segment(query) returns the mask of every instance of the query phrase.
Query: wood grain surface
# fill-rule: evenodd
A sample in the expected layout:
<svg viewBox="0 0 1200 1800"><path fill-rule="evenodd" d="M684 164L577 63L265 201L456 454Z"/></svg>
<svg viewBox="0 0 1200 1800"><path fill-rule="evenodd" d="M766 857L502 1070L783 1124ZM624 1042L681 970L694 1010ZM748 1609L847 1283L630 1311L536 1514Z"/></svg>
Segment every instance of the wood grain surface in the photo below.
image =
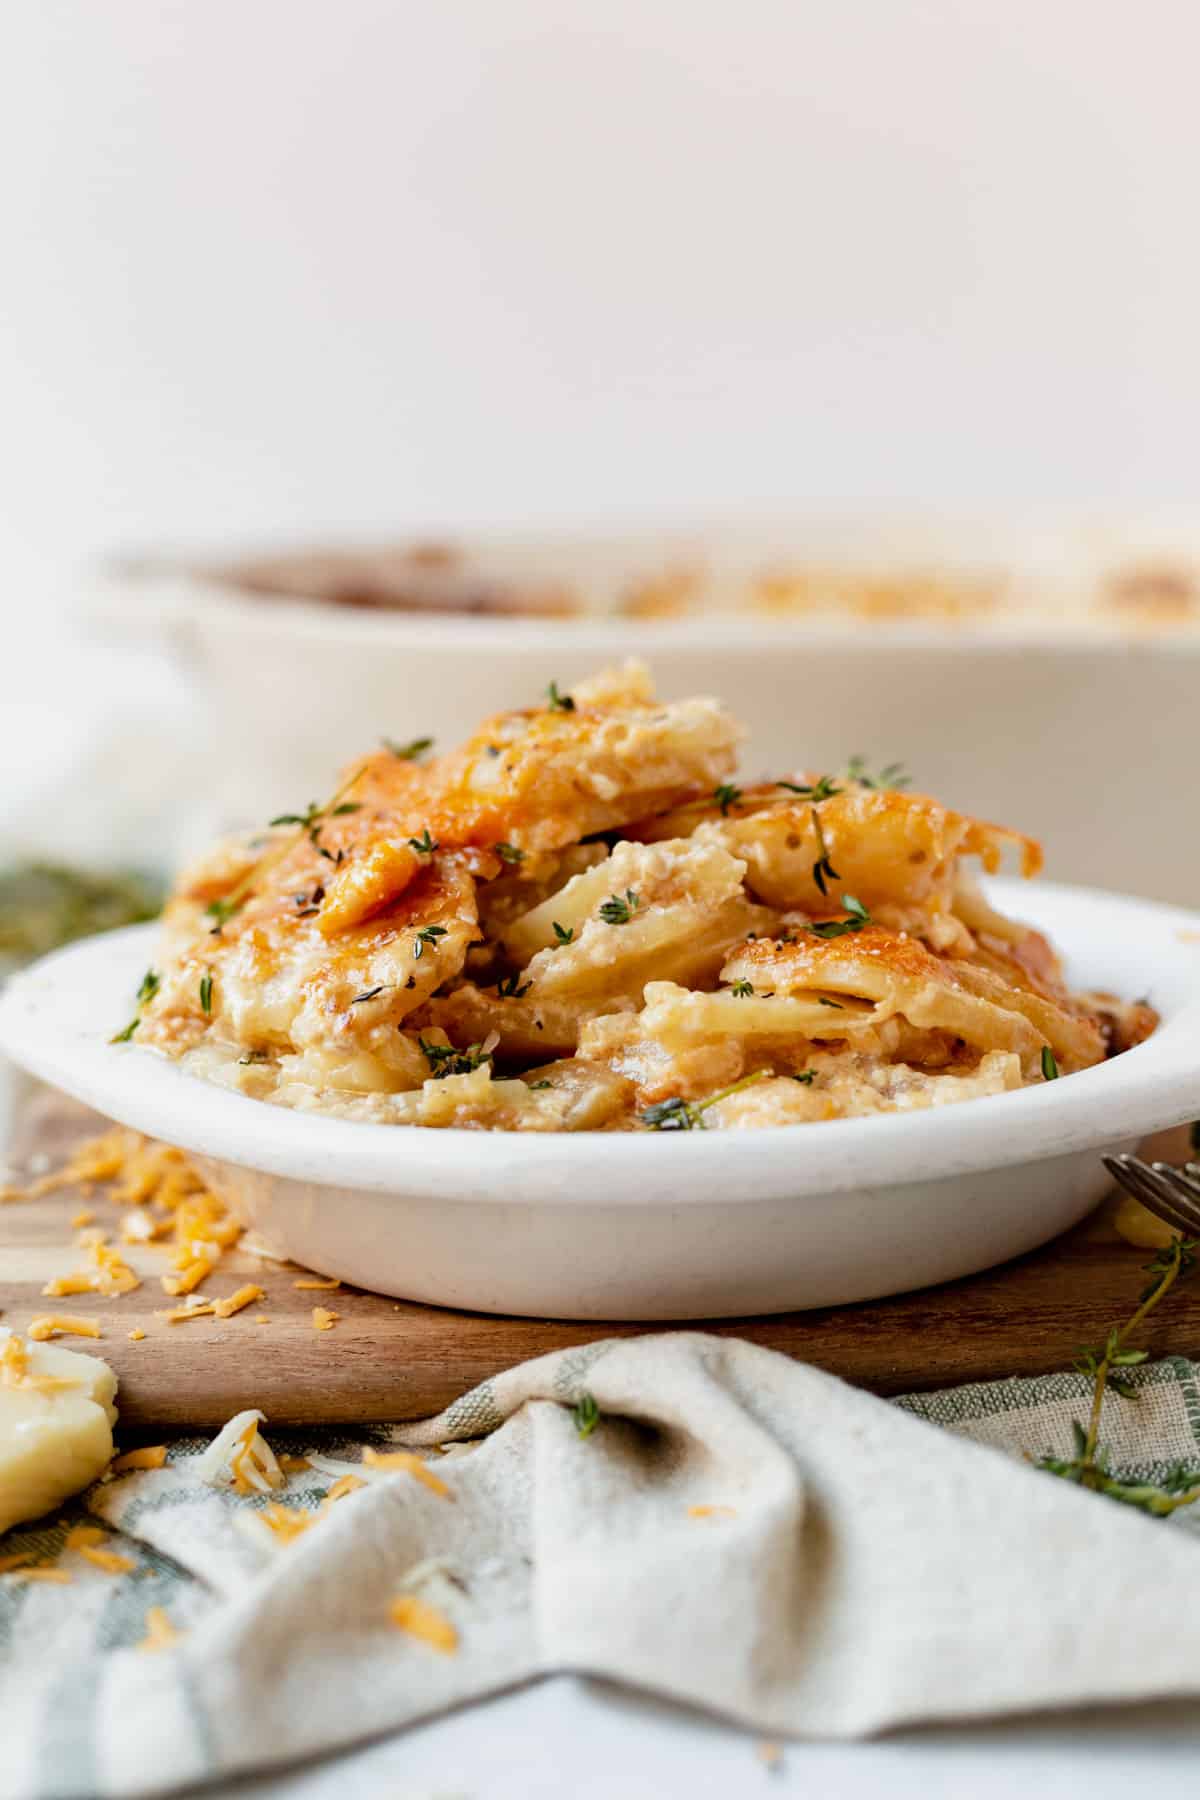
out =
<svg viewBox="0 0 1200 1800"><path fill-rule="evenodd" d="M234 1251L204 1289L212 1297L233 1292L244 1280L260 1283L267 1297L233 1318L169 1325L155 1313L169 1304L161 1290L162 1254L127 1246L127 1260L145 1277L142 1287L125 1296L48 1301L40 1294L44 1282L81 1262L69 1221L81 1205L78 1194L68 1191L0 1206L0 1317L16 1330L47 1310L77 1311L102 1319L101 1341L63 1340L106 1357L119 1374L122 1424L140 1430L218 1425L243 1407L257 1406L276 1424L377 1422L428 1416L481 1380L520 1360L597 1338L665 1329L660 1326L576 1324L489 1316L403 1303L342 1287L333 1293L296 1289L306 1271ZM883 1394L1067 1367L1080 1344L1094 1341L1135 1302L1145 1257L1116 1235L1107 1205L1075 1231L1040 1251L975 1278L867 1304L757 1319L696 1325L719 1335L736 1335L799 1358ZM15 1155L23 1162L31 1150L58 1163L73 1143L106 1123L61 1098L42 1093L23 1112ZM1144 1341L1154 1354L1200 1354L1200 1279L1184 1285L1154 1319ZM340 1315L332 1331L313 1329L313 1304L327 1305ZM89 1202L102 1225L109 1210L99 1197ZM127 1335L137 1327L147 1334L140 1342Z"/></svg>

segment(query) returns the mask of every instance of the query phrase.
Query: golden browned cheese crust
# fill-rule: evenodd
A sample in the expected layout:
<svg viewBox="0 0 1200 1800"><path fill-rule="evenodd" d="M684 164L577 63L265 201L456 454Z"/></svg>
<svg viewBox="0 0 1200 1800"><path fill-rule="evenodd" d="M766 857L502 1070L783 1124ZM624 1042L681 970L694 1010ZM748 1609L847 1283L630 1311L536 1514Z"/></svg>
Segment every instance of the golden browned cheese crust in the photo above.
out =
<svg viewBox="0 0 1200 1800"><path fill-rule="evenodd" d="M732 775L741 728L714 699L659 702L644 669L631 664L487 721L464 746L426 762L383 748L350 767L328 801L276 819L256 838L223 843L183 873L165 914L162 954L142 999L134 1041L183 1060L196 1073L264 1100L353 1119L482 1130L739 1129L921 1108L993 1094L1085 1068L1141 1040L1157 1022L1146 1005L1070 994L1055 950L1041 934L998 913L973 879L968 858L993 871L1011 849L1028 877L1041 865L1033 840L851 772L739 787Z"/></svg>

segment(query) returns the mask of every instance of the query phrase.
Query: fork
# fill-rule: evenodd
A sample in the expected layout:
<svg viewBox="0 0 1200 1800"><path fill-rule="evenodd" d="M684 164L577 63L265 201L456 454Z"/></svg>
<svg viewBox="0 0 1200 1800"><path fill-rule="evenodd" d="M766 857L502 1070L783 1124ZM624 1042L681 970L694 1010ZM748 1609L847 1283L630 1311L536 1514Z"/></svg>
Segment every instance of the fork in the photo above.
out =
<svg viewBox="0 0 1200 1800"><path fill-rule="evenodd" d="M1117 1156L1103 1156L1103 1162L1118 1184L1158 1218L1186 1237L1200 1237L1200 1162L1192 1161L1180 1169L1163 1162L1148 1164L1134 1155L1124 1154Z"/></svg>

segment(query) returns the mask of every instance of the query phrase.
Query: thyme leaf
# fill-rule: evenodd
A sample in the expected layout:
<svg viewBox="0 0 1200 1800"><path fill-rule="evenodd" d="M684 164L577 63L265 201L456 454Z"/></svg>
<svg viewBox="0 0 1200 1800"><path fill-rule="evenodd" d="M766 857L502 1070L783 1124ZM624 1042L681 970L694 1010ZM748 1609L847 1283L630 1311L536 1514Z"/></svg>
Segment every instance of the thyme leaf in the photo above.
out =
<svg viewBox="0 0 1200 1800"><path fill-rule="evenodd" d="M558 921L553 921L552 926L555 936L557 946L562 946L572 943L574 936L574 928L564 928Z"/></svg>
<svg viewBox="0 0 1200 1800"><path fill-rule="evenodd" d="M432 1078L436 1080L449 1076L470 1073L491 1059L491 1049L489 1043L494 1044L494 1040L488 1040L470 1045L464 1052L451 1045L443 1046L427 1042L424 1038L419 1036L418 1043L432 1070Z"/></svg>
<svg viewBox="0 0 1200 1800"><path fill-rule="evenodd" d="M801 797L809 799L815 803L819 803L844 791L836 786L834 776L824 775L813 785L799 784L784 780L777 781L775 785Z"/></svg>
<svg viewBox="0 0 1200 1800"><path fill-rule="evenodd" d="M830 940L859 931L872 922L870 913L854 895L842 893L842 905L849 916L840 920L821 921L810 924L805 929L823 940Z"/></svg>
<svg viewBox="0 0 1200 1800"><path fill-rule="evenodd" d="M601 1415L599 1407L590 1392L584 1391L574 1405L572 1414L576 1432L580 1438L585 1439L590 1436L600 1421Z"/></svg>
<svg viewBox="0 0 1200 1800"><path fill-rule="evenodd" d="M726 783L718 785L713 791L713 798L719 806L722 816L727 816L730 808L739 804L743 797L743 790L738 786Z"/></svg>
<svg viewBox="0 0 1200 1800"><path fill-rule="evenodd" d="M513 866L518 865L524 860L525 852L508 842L498 842L493 846L496 852L506 864Z"/></svg>
<svg viewBox="0 0 1200 1800"><path fill-rule="evenodd" d="M1126 1480L1109 1472L1109 1453L1099 1440L1105 1394L1110 1389L1128 1399L1137 1398L1139 1389L1112 1370L1132 1367L1146 1359L1147 1351L1129 1348L1128 1341L1178 1280L1195 1265L1196 1240L1176 1236L1145 1267L1151 1278L1129 1320L1111 1328L1102 1347L1083 1349L1075 1359L1075 1369L1093 1380L1092 1401L1086 1426L1079 1420L1072 1421L1073 1455L1065 1458L1043 1457L1035 1465L1046 1472L1161 1518L1200 1499L1200 1470L1177 1464L1160 1483Z"/></svg>
<svg viewBox="0 0 1200 1800"><path fill-rule="evenodd" d="M420 761L433 746L434 738L426 736L416 738L406 743L400 743L388 737L381 738L382 745L393 755L401 761L415 762Z"/></svg>
<svg viewBox="0 0 1200 1800"><path fill-rule="evenodd" d="M414 960L421 960L426 947L436 945L437 940L447 935L447 928L437 925L428 925L417 931L412 953Z"/></svg>
<svg viewBox="0 0 1200 1800"><path fill-rule="evenodd" d="M849 759L845 773L846 779L872 790L901 790L911 786L911 778L906 772L904 763L899 761L885 765L877 776L868 773L865 757L856 754Z"/></svg>
<svg viewBox="0 0 1200 1800"><path fill-rule="evenodd" d="M623 897L613 895L599 907L598 914L601 920L611 925L625 924L629 922L633 914L641 904L639 895L631 889L626 889Z"/></svg>
<svg viewBox="0 0 1200 1800"><path fill-rule="evenodd" d="M769 1077L769 1071L760 1069L701 1101L687 1102L680 1096L675 1096L655 1104L644 1110L640 1116L642 1123L652 1130L673 1131L704 1129L703 1115L711 1106Z"/></svg>
<svg viewBox="0 0 1200 1800"><path fill-rule="evenodd" d="M556 681L552 680L548 685L546 692L549 711L567 713L574 712L576 708L574 699L569 695L563 695L559 690Z"/></svg>

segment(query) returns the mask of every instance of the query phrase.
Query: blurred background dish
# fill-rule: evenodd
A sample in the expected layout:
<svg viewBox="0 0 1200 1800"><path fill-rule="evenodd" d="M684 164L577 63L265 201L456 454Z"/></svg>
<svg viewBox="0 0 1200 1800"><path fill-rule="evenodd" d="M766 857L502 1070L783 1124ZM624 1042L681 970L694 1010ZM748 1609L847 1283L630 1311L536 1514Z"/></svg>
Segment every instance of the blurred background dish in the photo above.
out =
<svg viewBox="0 0 1200 1800"><path fill-rule="evenodd" d="M325 549L141 559L110 572L92 590L92 614L104 626L173 655L179 679L190 676L219 756L206 759L206 820L214 825L251 825L301 796L326 792L337 768L384 737L407 741L441 724L444 749L491 711L535 703L552 679L564 686L599 662L634 654L650 660L665 697L719 690L752 726L743 768L839 769L856 754L873 766L902 760L916 785L1001 822L1014 813L1047 843L1053 877L1183 902L1200 901L1200 840L1179 826L1179 787L1161 771L1192 768L1200 758L1200 533L1183 519L1091 523L1064 513L924 522L808 515L689 530L478 532Z"/></svg>

